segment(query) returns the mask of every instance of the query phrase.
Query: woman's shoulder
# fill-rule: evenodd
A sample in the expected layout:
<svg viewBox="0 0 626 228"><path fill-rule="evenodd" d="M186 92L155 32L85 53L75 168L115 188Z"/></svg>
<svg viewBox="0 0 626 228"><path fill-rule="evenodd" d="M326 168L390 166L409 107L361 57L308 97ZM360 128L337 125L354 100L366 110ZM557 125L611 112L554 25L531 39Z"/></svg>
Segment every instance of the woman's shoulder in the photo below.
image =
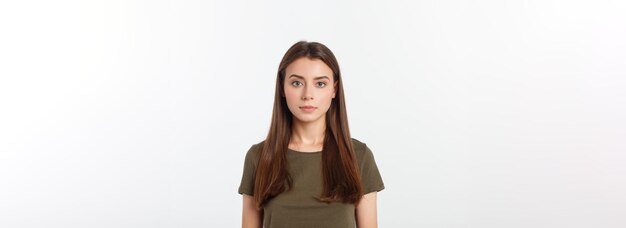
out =
<svg viewBox="0 0 626 228"><path fill-rule="evenodd" d="M249 148L246 154L246 159L257 160L258 157L260 152L263 147L263 144L265 140L255 143L253 143Z"/></svg>
<svg viewBox="0 0 626 228"><path fill-rule="evenodd" d="M360 158L364 156L366 156L372 153L370 149L367 146L367 144L357 139L353 138L351 138L353 148L357 157Z"/></svg>
<svg viewBox="0 0 626 228"><path fill-rule="evenodd" d="M265 141L266 140L262 140L262 141L255 143L254 142L251 146L251 149L257 149L262 147Z"/></svg>
<svg viewBox="0 0 626 228"><path fill-rule="evenodd" d="M365 143L355 138L351 138L352 144L354 149L365 147L366 145Z"/></svg>

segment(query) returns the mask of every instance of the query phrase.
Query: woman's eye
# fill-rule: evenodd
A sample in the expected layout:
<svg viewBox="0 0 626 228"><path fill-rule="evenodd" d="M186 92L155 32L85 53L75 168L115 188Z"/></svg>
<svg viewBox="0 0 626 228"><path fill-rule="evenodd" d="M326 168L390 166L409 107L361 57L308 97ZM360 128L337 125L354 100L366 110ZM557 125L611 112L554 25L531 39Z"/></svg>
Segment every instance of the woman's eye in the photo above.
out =
<svg viewBox="0 0 626 228"><path fill-rule="evenodd" d="M326 85L326 83L324 82L319 82L317 83L318 87L325 87Z"/></svg>
<svg viewBox="0 0 626 228"><path fill-rule="evenodd" d="M294 86L298 86L302 84L301 82L297 81L293 81L291 84Z"/></svg>

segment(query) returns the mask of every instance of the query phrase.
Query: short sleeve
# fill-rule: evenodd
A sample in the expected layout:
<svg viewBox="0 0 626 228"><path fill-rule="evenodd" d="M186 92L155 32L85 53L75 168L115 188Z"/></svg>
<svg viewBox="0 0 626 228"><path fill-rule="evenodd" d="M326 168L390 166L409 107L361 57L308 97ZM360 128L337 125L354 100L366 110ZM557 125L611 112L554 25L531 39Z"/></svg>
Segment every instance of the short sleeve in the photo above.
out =
<svg viewBox="0 0 626 228"><path fill-rule="evenodd" d="M362 183L364 194L381 191L385 188L383 181L373 155L372 151L365 145L364 152L361 159L360 164Z"/></svg>
<svg viewBox="0 0 626 228"><path fill-rule="evenodd" d="M254 144L256 145L251 146L246 154L243 167L243 172L240 185L239 184L238 193L240 194L244 194L252 196L254 190L254 186L258 156L257 145L259 144Z"/></svg>

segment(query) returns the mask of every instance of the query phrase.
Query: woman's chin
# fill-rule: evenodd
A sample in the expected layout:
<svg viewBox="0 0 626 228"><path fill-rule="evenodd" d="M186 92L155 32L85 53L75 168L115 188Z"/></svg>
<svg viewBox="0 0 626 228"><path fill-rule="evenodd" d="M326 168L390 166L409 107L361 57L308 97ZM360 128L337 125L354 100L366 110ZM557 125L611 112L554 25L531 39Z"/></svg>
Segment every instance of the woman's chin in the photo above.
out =
<svg viewBox="0 0 626 228"><path fill-rule="evenodd" d="M322 116L313 116L307 115L301 116L295 115L297 116L294 116L297 121L303 123L312 123L317 121L321 119Z"/></svg>

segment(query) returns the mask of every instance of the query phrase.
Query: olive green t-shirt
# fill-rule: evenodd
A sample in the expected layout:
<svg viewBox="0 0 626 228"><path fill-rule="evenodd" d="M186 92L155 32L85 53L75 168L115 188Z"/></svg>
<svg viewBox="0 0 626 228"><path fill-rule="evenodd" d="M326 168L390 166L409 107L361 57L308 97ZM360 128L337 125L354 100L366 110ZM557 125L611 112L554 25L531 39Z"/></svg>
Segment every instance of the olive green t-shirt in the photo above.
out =
<svg viewBox="0 0 626 228"><path fill-rule="evenodd" d="M354 204L319 202L315 197L319 197L323 190L322 167L322 151L314 152L299 152L289 149L287 153L288 170L293 180L293 188L275 197L266 203L263 208L263 223L265 228L287 228L291 227L306 228L310 227L341 228L352 228L356 227ZM353 146L360 170L364 194L376 191L380 191L385 188L383 182L372 153L365 143L352 139ZM246 155L241 183L238 190L239 194L253 195L255 174L262 142L251 146Z"/></svg>

